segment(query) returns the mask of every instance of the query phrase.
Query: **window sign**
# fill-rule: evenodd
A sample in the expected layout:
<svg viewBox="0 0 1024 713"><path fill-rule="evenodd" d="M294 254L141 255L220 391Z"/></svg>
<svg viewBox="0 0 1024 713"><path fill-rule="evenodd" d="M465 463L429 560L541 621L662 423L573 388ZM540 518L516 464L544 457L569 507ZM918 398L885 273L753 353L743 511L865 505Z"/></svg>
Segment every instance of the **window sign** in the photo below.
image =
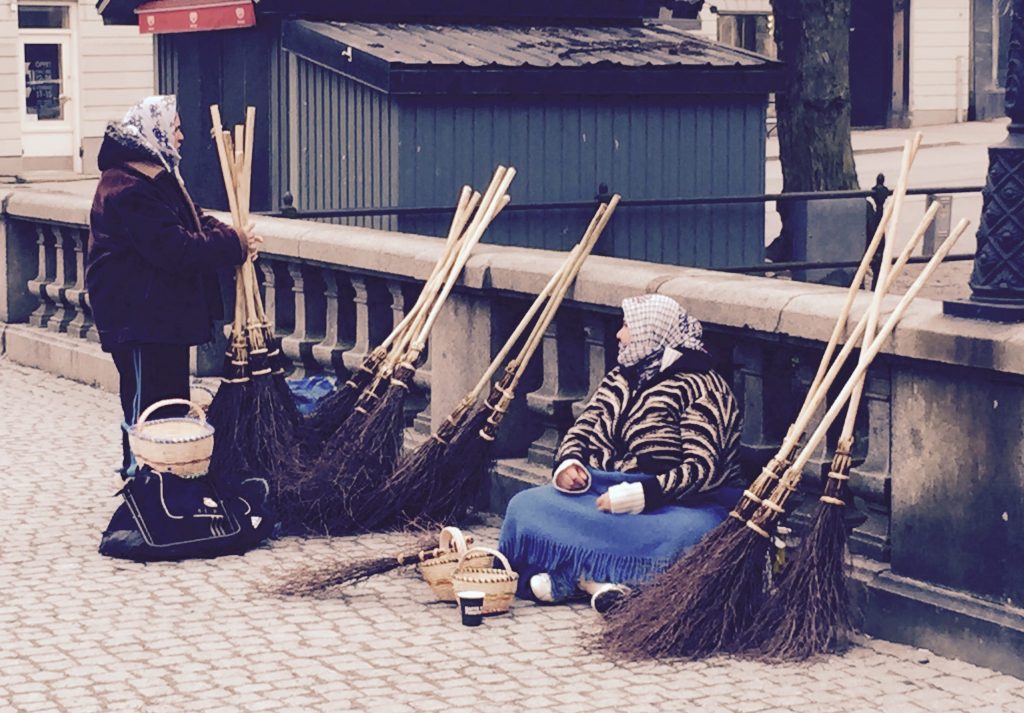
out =
<svg viewBox="0 0 1024 713"><path fill-rule="evenodd" d="M57 6L32 5L18 7L18 27L24 29L65 29L69 27L68 8Z"/></svg>
<svg viewBox="0 0 1024 713"><path fill-rule="evenodd" d="M24 45L25 59L26 114L40 121L63 119L61 56L61 45L53 43L27 43Z"/></svg>

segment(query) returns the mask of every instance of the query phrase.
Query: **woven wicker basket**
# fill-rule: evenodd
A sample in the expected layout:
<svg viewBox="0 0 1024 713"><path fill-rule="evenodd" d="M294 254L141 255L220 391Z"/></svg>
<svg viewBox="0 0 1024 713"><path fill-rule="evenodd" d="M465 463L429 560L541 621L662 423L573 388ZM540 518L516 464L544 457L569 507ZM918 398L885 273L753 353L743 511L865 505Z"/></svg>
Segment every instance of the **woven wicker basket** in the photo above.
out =
<svg viewBox="0 0 1024 713"><path fill-rule="evenodd" d="M508 613L514 599L519 577L518 573L512 570L507 558L497 550L481 547L477 547L469 550L464 554L451 578L453 588L456 593L466 591L481 591L485 594L483 609L485 615ZM478 553L482 553L492 559L497 558L504 567L500 568L479 566L474 557Z"/></svg>
<svg viewBox="0 0 1024 713"><path fill-rule="evenodd" d="M214 439L214 427L207 422L201 409L194 403L181 399L167 399L153 404L140 415L137 423L130 428L128 434L130 447L136 459L140 464L149 466L158 472L172 474L182 477L198 477L206 474L212 454ZM147 419L154 411L166 405L188 405L193 416L151 420Z"/></svg>
<svg viewBox="0 0 1024 713"><path fill-rule="evenodd" d="M468 549L467 540L463 533L457 527L446 527L441 530L438 547L431 553L431 557L419 562L419 571L439 601L456 602L456 596L451 584L451 575L455 570L462 556ZM473 555L481 564L488 556L484 553Z"/></svg>

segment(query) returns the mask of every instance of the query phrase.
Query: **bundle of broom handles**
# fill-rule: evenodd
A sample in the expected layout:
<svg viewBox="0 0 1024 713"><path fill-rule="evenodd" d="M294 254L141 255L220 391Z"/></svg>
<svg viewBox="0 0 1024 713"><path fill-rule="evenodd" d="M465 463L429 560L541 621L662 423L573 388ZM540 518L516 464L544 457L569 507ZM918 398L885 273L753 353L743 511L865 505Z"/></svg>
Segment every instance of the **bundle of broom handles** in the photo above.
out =
<svg viewBox="0 0 1024 713"><path fill-rule="evenodd" d="M851 402L840 443L851 438L857 411L853 396L859 400L867 370L919 292L967 228L967 220L960 221L922 270L881 327L877 327L880 320L882 299L901 272L935 216L938 206L930 207L894 264L892 258L895 230L906 191L909 169L920 144L919 134L905 146L900 179L892 201L885 211L848 293L847 300L836 324L815 378L798 416L775 457L747 491L731 515L746 522L746 526L765 537L769 537L769 526L777 522L784 513L785 504L798 485L804 468L842 410ZM838 356L828 364L843 331L855 296L880 242L888 229L880 269L870 307L856 325ZM824 401L840 370L854 348L863 343L857 366L795 458L789 459L799 439Z"/></svg>
<svg viewBox="0 0 1024 713"><path fill-rule="evenodd" d="M219 107L213 104L210 109L214 137L233 226L237 231L246 230L249 224L252 166L255 126L255 107L247 107L245 124L235 126L233 132L223 130ZM236 297L231 339L232 350L240 351L249 346L249 356L266 356L267 341L272 329L267 318L257 284L253 255L249 253L241 266L236 269ZM253 367L261 373L270 373L269 362L262 360Z"/></svg>
<svg viewBox="0 0 1024 713"><path fill-rule="evenodd" d="M379 499L377 517L380 522L386 522L404 512L406 517L419 522L444 521L457 516L472 497L474 488L470 486L483 469L488 443L492 442L512 399L519 380L577 275L609 221L621 197L615 195L609 203L600 205L580 242L572 248L561 265L534 300L476 384L455 407L428 441L402 459L387 483L387 497ZM482 407L477 404L497 372L504 365L504 376L493 386ZM517 355L509 361L510 355L530 329ZM409 497L425 491L426 496Z"/></svg>
<svg viewBox="0 0 1024 713"><path fill-rule="evenodd" d="M356 410L365 410L369 406L367 401L376 398L378 386L385 383L402 366L406 367L408 377L426 346L429 334L453 288L476 246L491 223L510 201L507 191L516 174L515 168L498 166L483 196L466 186L462 190L440 260L436 264L414 305L386 339L376 350L377 363L369 367L376 370L374 381L363 393L364 397Z"/></svg>
<svg viewBox="0 0 1024 713"><path fill-rule="evenodd" d="M586 259L590 255L618 205L621 197L616 193L608 203L599 205L581 241L573 248L562 267L550 281L541 295L549 291L550 295L519 353L506 367L504 376L493 388L492 395L487 404L491 413L480 432L480 437L486 441L493 441L497 430L515 395L516 389L526 370L533 355L542 342L543 337L574 282ZM497 366L499 358L506 356L500 353L476 388L481 390L485 379L489 380ZM524 329L529 312L516 330ZM536 311L541 301L540 296L531 309ZM512 339L506 345L510 350ZM514 333L513 338L518 338L518 334Z"/></svg>

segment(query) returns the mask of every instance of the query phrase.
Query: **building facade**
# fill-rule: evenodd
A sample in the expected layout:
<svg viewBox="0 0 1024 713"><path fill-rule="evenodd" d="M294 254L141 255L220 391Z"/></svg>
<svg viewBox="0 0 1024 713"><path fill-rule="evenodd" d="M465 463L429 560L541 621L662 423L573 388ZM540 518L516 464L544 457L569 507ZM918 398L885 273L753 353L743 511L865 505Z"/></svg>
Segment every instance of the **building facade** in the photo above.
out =
<svg viewBox="0 0 1024 713"><path fill-rule="evenodd" d="M850 55L850 76L853 125L861 127L923 126L994 118L1002 115L1010 21L1008 10L999 0L851 0ZM771 0L706 0L700 12L698 32L713 39L774 57Z"/></svg>
<svg viewBox="0 0 1024 713"><path fill-rule="evenodd" d="M121 117L128 106L154 91L155 75L152 37L140 35L136 28L105 26L93 3L87 0L17 0L0 5L0 174L16 175L39 170L94 172L97 152L107 121Z"/></svg>

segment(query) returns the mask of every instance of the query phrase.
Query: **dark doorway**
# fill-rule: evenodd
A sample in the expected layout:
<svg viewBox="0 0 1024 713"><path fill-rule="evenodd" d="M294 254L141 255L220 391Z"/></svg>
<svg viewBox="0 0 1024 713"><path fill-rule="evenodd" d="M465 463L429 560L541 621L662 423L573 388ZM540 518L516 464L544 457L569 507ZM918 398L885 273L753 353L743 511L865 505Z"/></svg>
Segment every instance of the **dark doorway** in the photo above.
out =
<svg viewBox="0 0 1024 713"><path fill-rule="evenodd" d="M851 0L850 57L851 124L858 127L887 126L892 101L893 83L893 11L892 0Z"/></svg>

